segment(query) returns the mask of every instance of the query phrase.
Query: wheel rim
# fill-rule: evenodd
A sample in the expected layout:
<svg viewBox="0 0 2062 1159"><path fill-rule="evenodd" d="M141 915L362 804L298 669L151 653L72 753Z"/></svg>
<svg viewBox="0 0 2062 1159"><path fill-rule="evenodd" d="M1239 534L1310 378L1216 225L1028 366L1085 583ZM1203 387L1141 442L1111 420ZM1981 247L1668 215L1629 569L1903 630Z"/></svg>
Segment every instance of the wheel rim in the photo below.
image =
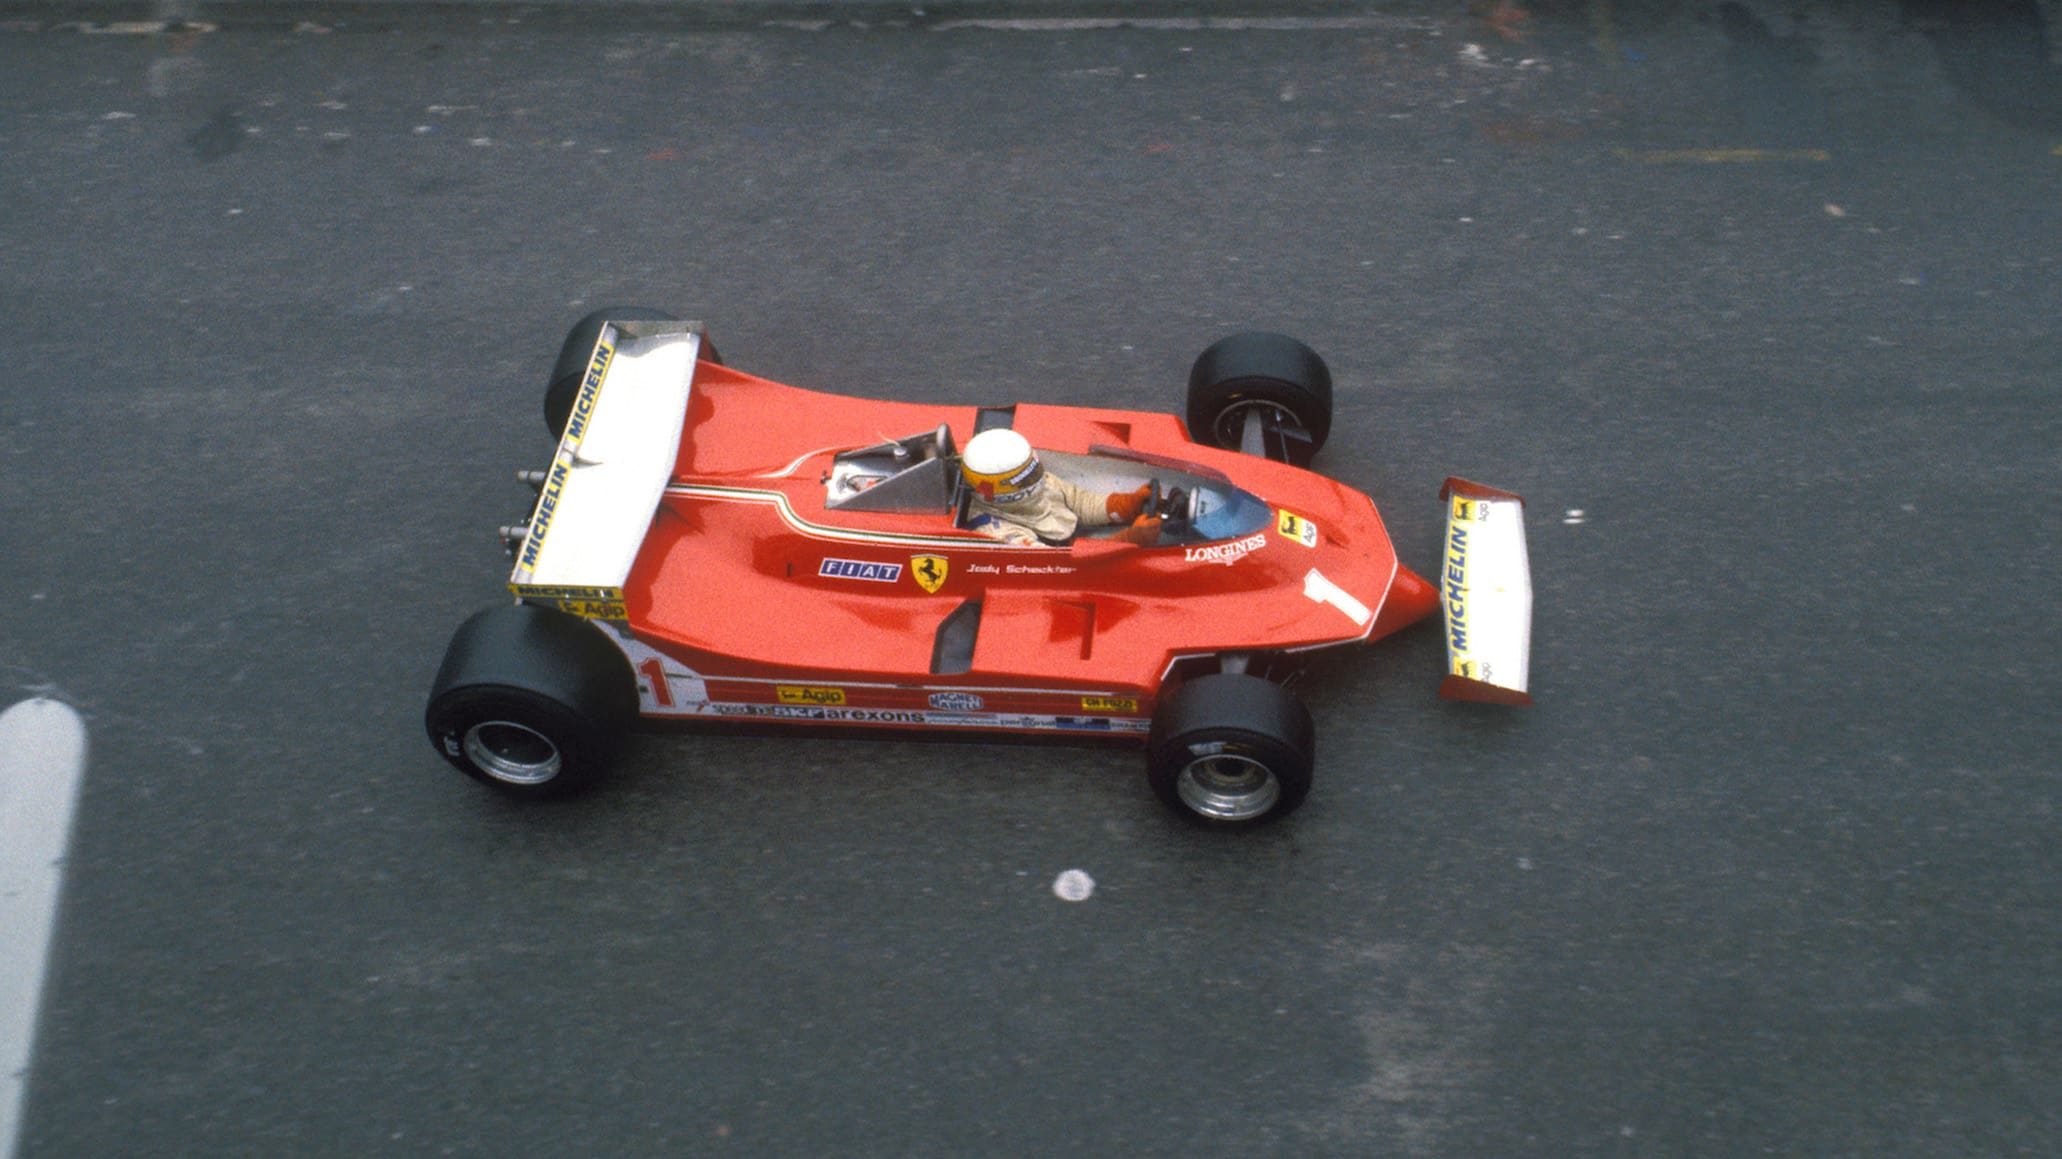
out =
<svg viewBox="0 0 2062 1159"><path fill-rule="evenodd" d="M1271 400L1252 398L1232 403L1219 413L1214 423L1214 431L1219 445L1228 449L1235 449L1241 444L1247 412L1257 410L1263 412L1263 416L1272 418L1282 425L1303 429L1303 424L1299 416L1291 409Z"/></svg>
<svg viewBox="0 0 2062 1159"><path fill-rule="evenodd" d="M1198 814L1216 820L1234 821L1251 819L1267 813L1280 800L1280 782L1268 765L1240 754L1222 753L1193 759L1182 770L1176 780L1177 795L1186 806Z"/></svg>
<svg viewBox="0 0 2062 1159"><path fill-rule="evenodd" d="M463 743L466 754L474 765L495 779L515 785L537 785L553 779L561 771L562 759L557 745L537 730L513 721L495 720L475 724L466 732Z"/></svg>

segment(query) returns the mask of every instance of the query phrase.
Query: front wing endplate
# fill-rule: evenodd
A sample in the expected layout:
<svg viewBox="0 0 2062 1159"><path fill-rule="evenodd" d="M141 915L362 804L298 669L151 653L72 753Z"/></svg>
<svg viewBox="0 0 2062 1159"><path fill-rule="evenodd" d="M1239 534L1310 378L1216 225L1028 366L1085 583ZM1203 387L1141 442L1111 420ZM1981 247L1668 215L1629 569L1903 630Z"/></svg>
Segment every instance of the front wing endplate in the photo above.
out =
<svg viewBox="0 0 2062 1159"><path fill-rule="evenodd" d="M1444 617L1448 669L1439 691L1444 698L1513 705L1532 704L1527 690L1531 628L1532 592L1523 518L1524 500L1518 495L1457 478L1447 478L1440 494L1447 504L1447 525L1439 584Z"/></svg>

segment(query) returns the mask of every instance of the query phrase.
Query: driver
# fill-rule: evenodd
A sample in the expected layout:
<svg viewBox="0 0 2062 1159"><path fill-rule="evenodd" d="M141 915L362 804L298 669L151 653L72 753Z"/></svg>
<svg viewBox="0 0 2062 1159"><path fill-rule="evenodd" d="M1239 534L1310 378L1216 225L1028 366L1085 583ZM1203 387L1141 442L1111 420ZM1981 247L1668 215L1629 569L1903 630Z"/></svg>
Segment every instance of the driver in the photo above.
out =
<svg viewBox="0 0 2062 1159"><path fill-rule="evenodd" d="M1127 525L1115 538L1148 546L1157 541L1161 520L1148 511L1154 492L1150 483L1133 491L1104 494L1087 491L1045 470L1026 438L1012 429L991 429L975 435L966 445L960 468L971 492L967 526L983 534L1012 544L1066 544L1079 529Z"/></svg>

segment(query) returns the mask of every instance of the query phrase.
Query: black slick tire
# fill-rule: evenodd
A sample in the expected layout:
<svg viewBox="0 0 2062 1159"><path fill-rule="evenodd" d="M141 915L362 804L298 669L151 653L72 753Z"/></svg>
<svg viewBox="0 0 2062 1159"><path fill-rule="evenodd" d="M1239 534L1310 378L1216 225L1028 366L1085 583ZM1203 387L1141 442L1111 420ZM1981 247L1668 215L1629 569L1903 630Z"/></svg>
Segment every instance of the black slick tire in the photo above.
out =
<svg viewBox="0 0 2062 1159"><path fill-rule="evenodd" d="M624 656L591 625L554 610L518 604L486 609L467 620L453 636L430 692L424 720L433 747L459 770L501 790L524 796L552 795L586 787L604 775L638 712L634 680Z"/></svg>
<svg viewBox="0 0 2062 1159"><path fill-rule="evenodd" d="M1330 371L1317 352L1297 339L1273 332L1253 331L1230 335L1207 347L1192 365L1187 394L1187 424L1193 440L1227 449L1238 450L1246 414L1258 409L1272 424L1299 430L1304 437L1269 441L1269 455L1304 466L1325 443L1332 422L1333 392Z"/></svg>
<svg viewBox="0 0 2062 1159"><path fill-rule="evenodd" d="M1156 710L1148 740L1148 781L1162 802L1190 819L1213 828L1245 828L1279 818L1301 805L1311 787L1315 754L1313 722L1307 709L1283 687L1260 677L1244 674L1217 673L1191 678L1167 695Z"/></svg>

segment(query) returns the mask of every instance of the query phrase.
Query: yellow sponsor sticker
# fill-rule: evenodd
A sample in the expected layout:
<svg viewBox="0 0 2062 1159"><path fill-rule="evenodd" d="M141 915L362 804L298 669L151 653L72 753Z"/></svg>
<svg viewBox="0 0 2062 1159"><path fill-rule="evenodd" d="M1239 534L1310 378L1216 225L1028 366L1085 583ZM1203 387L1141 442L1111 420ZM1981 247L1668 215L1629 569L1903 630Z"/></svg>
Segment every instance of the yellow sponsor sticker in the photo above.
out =
<svg viewBox="0 0 2062 1159"><path fill-rule="evenodd" d="M1116 697L1084 696L1081 701L1082 711L1127 714L1136 714L1139 709L1138 701L1133 698Z"/></svg>
<svg viewBox="0 0 2062 1159"><path fill-rule="evenodd" d="M586 376L568 418L565 434L572 446L577 447L584 436L615 352L615 347L607 341L601 341L597 345Z"/></svg>
<svg viewBox="0 0 2062 1159"><path fill-rule="evenodd" d="M623 594L620 588L558 585L509 584L510 591L520 599L553 607L559 610L582 618L621 621L628 618Z"/></svg>
<svg viewBox="0 0 2062 1159"><path fill-rule="evenodd" d="M1498 682L1496 669L1488 660L1457 658L1449 665L1453 675L1480 682L1494 684Z"/></svg>
<svg viewBox="0 0 2062 1159"><path fill-rule="evenodd" d="M1452 497L1451 519L1455 522L1480 523L1490 521L1493 505L1486 501L1471 499L1457 494Z"/></svg>
<svg viewBox="0 0 2062 1159"><path fill-rule="evenodd" d="M622 602L561 600L555 603L559 610L582 618L617 621L627 620L627 609Z"/></svg>
<svg viewBox="0 0 2062 1159"><path fill-rule="evenodd" d="M1471 548L1471 520L1465 512L1470 502L1455 496L1452 520L1448 530L1443 565L1439 580L1445 616L1449 654L1457 675L1468 675L1461 667L1467 660L1471 651L1469 642L1470 626L1467 605L1469 591L1468 570Z"/></svg>
<svg viewBox="0 0 2062 1159"><path fill-rule="evenodd" d="M1319 534L1317 526L1309 520L1284 510L1278 512L1277 533L1308 548L1314 548L1319 543Z"/></svg>
<svg viewBox="0 0 2062 1159"><path fill-rule="evenodd" d="M841 706L846 704L846 693L841 687L789 686L784 685L775 687L779 703L794 705Z"/></svg>

